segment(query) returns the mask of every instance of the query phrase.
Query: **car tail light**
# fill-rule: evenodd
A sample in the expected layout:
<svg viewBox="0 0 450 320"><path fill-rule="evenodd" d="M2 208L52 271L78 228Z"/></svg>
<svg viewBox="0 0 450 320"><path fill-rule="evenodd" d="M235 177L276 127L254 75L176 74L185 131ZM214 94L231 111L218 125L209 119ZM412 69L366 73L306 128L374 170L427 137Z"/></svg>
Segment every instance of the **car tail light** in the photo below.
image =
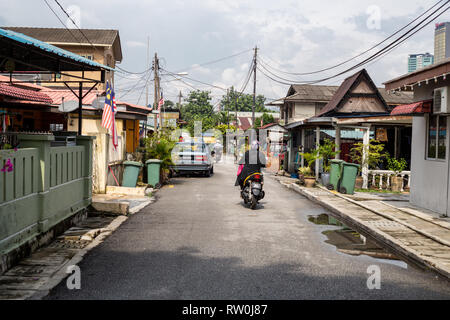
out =
<svg viewBox="0 0 450 320"><path fill-rule="evenodd" d="M207 157L205 156L195 156L195 160L198 161L207 161Z"/></svg>

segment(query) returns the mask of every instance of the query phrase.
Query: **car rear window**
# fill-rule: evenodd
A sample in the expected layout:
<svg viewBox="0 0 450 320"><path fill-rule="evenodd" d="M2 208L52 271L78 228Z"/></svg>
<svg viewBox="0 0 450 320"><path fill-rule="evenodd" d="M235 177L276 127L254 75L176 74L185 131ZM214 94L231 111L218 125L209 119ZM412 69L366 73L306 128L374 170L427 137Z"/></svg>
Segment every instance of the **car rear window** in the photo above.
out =
<svg viewBox="0 0 450 320"><path fill-rule="evenodd" d="M193 143L182 143L177 145L177 150L178 148L179 152L205 152L206 150L206 146L205 144Z"/></svg>

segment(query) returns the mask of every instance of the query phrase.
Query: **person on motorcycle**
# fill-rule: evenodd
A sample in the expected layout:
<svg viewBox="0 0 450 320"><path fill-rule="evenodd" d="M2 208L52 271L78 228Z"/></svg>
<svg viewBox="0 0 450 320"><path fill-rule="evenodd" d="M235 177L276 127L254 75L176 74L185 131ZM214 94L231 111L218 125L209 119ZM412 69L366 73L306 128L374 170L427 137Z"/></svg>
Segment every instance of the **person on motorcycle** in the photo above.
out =
<svg viewBox="0 0 450 320"><path fill-rule="evenodd" d="M239 161L238 164L243 166L242 170L238 175L234 186L240 186L242 191L244 187L243 183L246 178L250 175L254 173L261 172L261 168L266 166L266 158L264 154L259 149L259 145L258 141L253 141L250 150L247 150L244 155Z"/></svg>

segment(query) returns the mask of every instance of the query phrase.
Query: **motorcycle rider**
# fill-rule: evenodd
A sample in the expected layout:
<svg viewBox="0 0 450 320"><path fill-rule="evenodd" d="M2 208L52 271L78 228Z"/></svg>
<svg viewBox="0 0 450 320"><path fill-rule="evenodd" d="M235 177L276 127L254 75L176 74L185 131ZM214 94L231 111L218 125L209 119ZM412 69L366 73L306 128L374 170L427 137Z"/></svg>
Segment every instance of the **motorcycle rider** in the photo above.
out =
<svg viewBox="0 0 450 320"><path fill-rule="evenodd" d="M266 158L264 154L259 149L259 142L255 140L252 142L250 150L247 150L244 155L239 161L238 164L243 166L242 170L238 175L234 186L240 186L242 191L244 187L243 183L246 178L250 175L254 173L261 172L261 168L266 166Z"/></svg>

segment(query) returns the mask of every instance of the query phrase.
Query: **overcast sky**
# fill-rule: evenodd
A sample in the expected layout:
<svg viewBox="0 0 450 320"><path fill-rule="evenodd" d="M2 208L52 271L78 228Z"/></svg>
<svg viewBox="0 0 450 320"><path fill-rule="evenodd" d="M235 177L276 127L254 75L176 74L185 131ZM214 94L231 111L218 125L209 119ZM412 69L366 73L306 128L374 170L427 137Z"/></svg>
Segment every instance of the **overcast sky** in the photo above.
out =
<svg viewBox="0 0 450 320"><path fill-rule="evenodd" d="M150 51L152 56L157 52L164 69L177 72L186 70L191 78L225 88L233 86L240 88L250 65L253 53L251 49L257 45L262 59L274 68L296 73L313 71L334 65L365 50L403 26L434 4L438 0L366 1L321 1L257 0L253 1L219 0L169 0L163 1L139 0L96 0L58 0L67 9L77 6L80 10L80 24L82 28L119 29L124 59L120 66L127 70L139 72L146 69L147 37L150 37ZM380 86L383 82L407 72L407 57L409 53L434 52L434 26L433 22L389 54L366 67L376 84ZM13 1L3 1L0 13L0 26L64 27L42 0L17 0ZM134 103L145 104L145 77L128 75L124 78L116 77L116 92L119 100L129 88L136 86L122 99ZM257 72L257 91L271 100L285 96L288 86L267 79L261 72ZM174 78L163 76L163 89L165 98L175 100L180 89L185 97L191 88L179 81L164 82ZM216 101L224 91L184 79L188 83L198 89L210 89ZM278 73L283 77L297 79L316 79L335 74L344 68L315 75L308 78ZM233 58L201 67L197 65L245 51L249 50ZM66 24L67 18L53 0L47 0ZM350 73L324 83L338 86ZM435 22L450 21L450 13L446 12ZM149 101L153 101L153 82L149 82L150 86ZM252 82L245 91L252 92ZM359 60L355 60L345 66L350 66Z"/></svg>

